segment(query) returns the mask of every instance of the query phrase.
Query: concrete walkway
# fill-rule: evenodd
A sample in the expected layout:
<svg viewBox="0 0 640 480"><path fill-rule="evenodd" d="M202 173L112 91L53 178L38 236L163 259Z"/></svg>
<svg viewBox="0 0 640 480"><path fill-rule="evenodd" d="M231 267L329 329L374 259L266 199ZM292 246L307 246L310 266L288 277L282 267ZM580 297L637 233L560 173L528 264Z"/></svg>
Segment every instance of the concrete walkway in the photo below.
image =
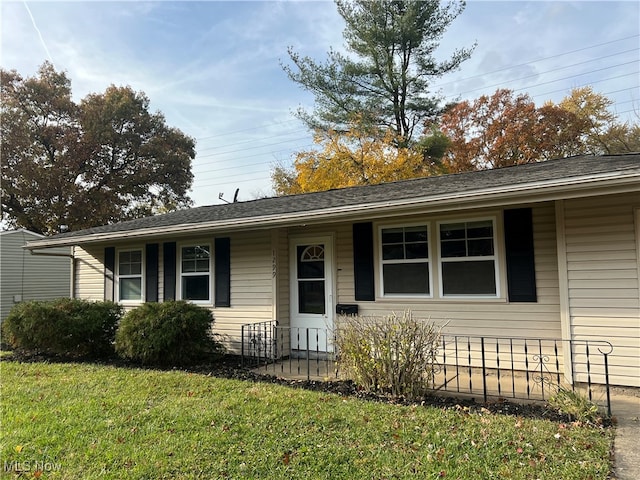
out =
<svg viewBox="0 0 640 480"><path fill-rule="evenodd" d="M614 392L611 397L612 411L612 415L617 421L616 431L614 443L614 466L612 480L636 480L640 479L640 396L640 392Z"/></svg>

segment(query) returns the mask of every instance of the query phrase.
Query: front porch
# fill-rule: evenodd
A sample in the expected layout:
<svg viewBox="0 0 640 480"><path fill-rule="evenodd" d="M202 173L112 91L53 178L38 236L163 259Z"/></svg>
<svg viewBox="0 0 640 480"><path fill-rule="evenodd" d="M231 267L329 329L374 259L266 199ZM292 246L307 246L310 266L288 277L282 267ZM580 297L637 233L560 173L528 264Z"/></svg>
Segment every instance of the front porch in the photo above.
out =
<svg viewBox="0 0 640 480"><path fill-rule="evenodd" d="M441 336L435 368L431 380L434 394L476 397L486 402L492 399L509 399L529 401L545 401L562 386L583 392L592 401L605 408L611 415L608 358L614 348L607 341L565 341L556 339L492 337L483 337L445 334ZM339 353L335 351L331 333L324 329L281 326L274 321L242 325L242 361L244 366L253 368L257 372L292 379L326 381L345 379L340 372ZM564 358L568 355L570 359L565 367Z"/></svg>

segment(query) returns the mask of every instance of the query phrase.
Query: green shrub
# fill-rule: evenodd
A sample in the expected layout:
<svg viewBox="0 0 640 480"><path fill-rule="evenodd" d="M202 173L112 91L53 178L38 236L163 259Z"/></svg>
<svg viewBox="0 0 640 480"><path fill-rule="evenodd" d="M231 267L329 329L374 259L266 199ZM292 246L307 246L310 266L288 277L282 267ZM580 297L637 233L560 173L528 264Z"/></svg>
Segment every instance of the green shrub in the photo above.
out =
<svg viewBox="0 0 640 480"><path fill-rule="evenodd" d="M336 344L338 351L338 367L344 375L366 390L413 398L421 397L431 386L440 337L440 328L428 321L414 319L408 310L401 318L393 314L382 319L378 318L358 316L346 316L340 317L336 331Z"/></svg>
<svg viewBox="0 0 640 480"><path fill-rule="evenodd" d="M589 400L586 396L576 391L560 386L558 386L558 391L548 399L548 403L552 408L580 422L591 423L601 423L602 419L597 405Z"/></svg>
<svg viewBox="0 0 640 480"><path fill-rule="evenodd" d="M184 301L158 303L147 303L126 313L121 322L116 333L115 347L118 354L124 358L147 365L174 366L190 365L201 362L221 353L223 348L214 338L211 331L214 320L210 310Z"/></svg>
<svg viewBox="0 0 640 480"><path fill-rule="evenodd" d="M101 357L113 354L113 343L118 322L122 314L122 307L112 302L93 302L76 299L63 298L50 301L32 301L16 304L2 324L3 341L13 348L35 353L42 353L66 356L80 356Z"/></svg>

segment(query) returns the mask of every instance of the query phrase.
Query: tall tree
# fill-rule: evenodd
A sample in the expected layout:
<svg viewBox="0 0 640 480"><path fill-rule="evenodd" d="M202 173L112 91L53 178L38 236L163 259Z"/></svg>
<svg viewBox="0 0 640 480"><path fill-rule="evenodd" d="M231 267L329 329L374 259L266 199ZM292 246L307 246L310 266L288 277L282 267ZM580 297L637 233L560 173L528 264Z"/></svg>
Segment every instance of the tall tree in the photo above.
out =
<svg viewBox="0 0 640 480"><path fill-rule="evenodd" d="M527 94L514 95L512 91L505 89L499 89L491 96L482 96L474 101L463 101L451 107L443 115L440 121L441 130L451 141L443 162L446 169L451 172L457 172L500 167L532 162L536 162L575 154L580 149L580 138L586 127L585 121L573 113L558 106L547 104L538 108Z"/></svg>
<svg viewBox="0 0 640 480"><path fill-rule="evenodd" d="M618 118L611 110L614 101L588 86L573 89L568 96L561 101L558 106L578 116L586 124L586 130L581 137L581 150L577 153L592 154L610 154L640 151L640 125L627 122L620 122Z"/></svg>
<svg viewBox="0 0 640 480"><path fill-rule="evenodd" d="M455 69L470 56L472 48L456 50L448 60L438 61L433 55L447 27L464 9L464 2L454 2L443 4L438 0L336 0L337 8L346 25L343 35L348 56L331 49L325 63L319 63L308 57L302 56L290 48L289 53L293 66L283 66L290 79L315 95L315 110L311 113L299 109L298 116L313 130L342 132L350 129L355 118L371 126L384 138L390 131L399 147L411 146L415 137L423 134L425 125L433 120L439 111L439 98L428 91L432 81Z"/></svg>
<svg viewBox="0 0 640 480"><path fill-rule="evenodd" d="M151 214L158 210L172 210L190 205L191 201L187 193L192 183L191 162L195 155L195 142L178 130L167 125L162 114L149 112L149 100L143 93L134 91L129 87L109 87L103 94L91 94L76 104L71 98L71 83L65 73L56 71L50 63L44 63L36 76L24 78L15 71L0 71L2 85L1 100L2 166L1 170L3 219L10 225L46 234L58 233L63 228L75 230Z"/></svg>
<svg viewBox="0 0 640 480"><path fill-rule="evenodd" d="M277 195L283 195L312 192L359 185L369 185L430 175L437 171L439 163L426 161L424 153L405 147L398 147L394 141L395 137L389 132L384 135L378 132L372 132L370 128L360 126L345 133L331 131L327 132L317 131L314 140L322 149L299 152L296 156L292 170L277 166L272 173L272 182ZM443 151L447 146L434 141L427 149ZM433 139L437 138L442 142L449 142L446 138L433 135Z"/></svg>

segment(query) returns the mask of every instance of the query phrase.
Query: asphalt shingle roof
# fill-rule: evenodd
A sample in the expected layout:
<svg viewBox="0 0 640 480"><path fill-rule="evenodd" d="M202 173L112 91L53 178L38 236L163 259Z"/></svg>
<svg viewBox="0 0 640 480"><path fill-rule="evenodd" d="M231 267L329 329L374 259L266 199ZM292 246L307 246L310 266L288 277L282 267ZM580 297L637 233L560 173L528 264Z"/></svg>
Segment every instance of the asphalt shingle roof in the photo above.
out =
<svg viewBox="0 0 640 480"><path fill-rule="evenodd" d="M369 186L359 186L314 193L258 199L249 201L199 207L57 235L51 238L61 239L98 234L124 232L142 229L155 229L172 226L236 220L278 215L284 216L301 212L320 211L340 207L367 205L414 198L427 200L432 197L507 187L611 173L627 173L640 176L640 153L620 155L602 156L581 156L497 169L414 179Z"/></svg>

